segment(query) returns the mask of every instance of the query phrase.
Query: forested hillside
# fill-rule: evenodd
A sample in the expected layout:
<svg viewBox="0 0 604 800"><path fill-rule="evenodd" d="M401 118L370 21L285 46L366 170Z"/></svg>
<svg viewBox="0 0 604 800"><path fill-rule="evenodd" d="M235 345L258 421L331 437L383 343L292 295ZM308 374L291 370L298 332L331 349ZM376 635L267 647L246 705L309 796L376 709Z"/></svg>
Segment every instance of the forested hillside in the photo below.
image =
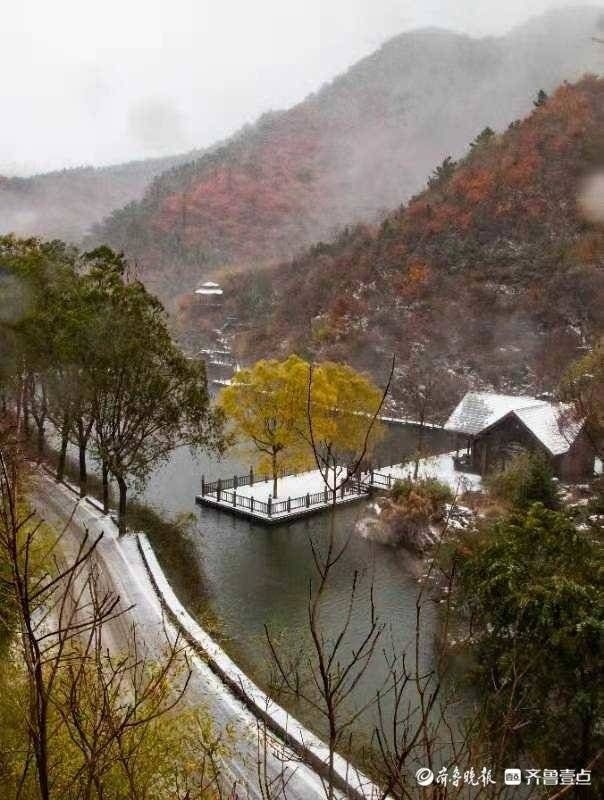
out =
<svg viewBox="0 0 604 800"><path fill-rule="evenodd" d="M405 33L394 38L318 92L288 111L267 113L258 121L197 162L178 167L156 178L141 201L113 213L96 232L97 241L105 241L136 259L145 277L165 298L188 288L213 269L226 266L247 269L289 257L319 238L333 237L342 226L360 221L374 222L421 188L434 165L449 155L457 158L481 129L489 125L498 131L529 111L539 88L550 91L565 79L577 79L588 70L597 70L603 59L602 50L591 40L598 27L601 10L586 7L553 11L518 28L503 37L479 39L435 29Z"/></svg>
<svg viewBox="0 0 604 800"><path fill-rule="evenodd" d="M498 387L547 387L556 381L563 366L604 330L604 230L594 194L589 182L604 169L604 79L588 76L575 85L563 84L551 97L543 97L525 121L512 123L500 136L488 129L478 136L460 164L447 160L432 173L427 189L376 226L362 225L347 230L332 242L316 244L302 256L281 267L230 281L225 290L233 313L244 323L238 339L241 355L248 358L294 351L345 360L378 373L396 351L402 363L413 353L428 351L434 361Z"/></svg>
<svg viewBox="0 0 604 800"><path fill-rule="evenodd" d="M137 161L103 168L82 167L41 174L26 178L0 176L0 235L11 232L23 236L33 235L51 239L57 238L77 243L98 223L114 209L132 201L140 199L154 177L176 165L193 159L201 155L201 150L183 155Z"/></svg>

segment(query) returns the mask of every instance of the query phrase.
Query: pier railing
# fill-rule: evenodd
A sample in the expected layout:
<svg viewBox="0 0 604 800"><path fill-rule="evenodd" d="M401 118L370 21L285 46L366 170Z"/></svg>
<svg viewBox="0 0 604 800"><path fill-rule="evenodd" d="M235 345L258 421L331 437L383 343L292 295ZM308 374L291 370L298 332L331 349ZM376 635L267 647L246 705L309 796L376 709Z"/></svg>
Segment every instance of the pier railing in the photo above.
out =
<svg viewBox="0 0 604 800"><path fill-rule="evenodd" d="M396 479L389 474L388 475L371 470L363 476L370 485L390 489L393 485Z"/></svg>
<svg viewBox="0 0 604 800"><path fill-rule="evenodd" d="M272 477L267 474L257 475L251 466L249 472L243 475L235 475L232 477L219 479L208 483L203 475L201 479L201 496L214 494L218 491L228 490L250 485L251 487L257 483L272 481ZM278 473L278 479L286 477L292 473L286 470L281 470Z"/></svg>
<svg viewBox="0 0 604 800"><path fill-rule="evenodd" d="M354 497L366 496L369 487L359 479L344 482L334 490L326 487L321 491L279 500L269 497L267 501L262 501L250 496L238 494L236 490L239 486L253 485L254 477L250 480L248 476L236 476L232 478L206 483L202 477L202 497L210 498L221 504L248 511L253 514L270 518L304 511L313 507L335 503Z"/></svg>

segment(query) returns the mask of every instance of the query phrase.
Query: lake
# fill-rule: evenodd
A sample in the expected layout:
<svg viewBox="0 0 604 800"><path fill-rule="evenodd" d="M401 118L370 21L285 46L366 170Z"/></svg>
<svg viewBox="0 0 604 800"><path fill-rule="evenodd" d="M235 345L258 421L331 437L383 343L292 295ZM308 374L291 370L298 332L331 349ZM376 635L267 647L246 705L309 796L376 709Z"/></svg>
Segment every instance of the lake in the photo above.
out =
<svg viewBox="0 0 604 800"><path fill-rule="evenodd" d="M311 540L320 550L329 539L330 514L319 514L291 523L267 527L209 508L195 505L202 473L209 479L247 472L248 465L232 457L220 461L182 449L174 453L168 463L155 471L142 495L144 501L171 516L188 513L193 515L190 527L177 541L153 541L161 563L179 597L192 614L217 633L227 651L263 688L269 688L275 675L264 630L267 626L284 660L302 658L302 674L309 676L304 665L311 651L308 624L308 587L319 579L312 559ZM388 673L382 650L393 645L400 652L406 650L412 666L415 643L416 598L423 565L412 556L365 539L357 530L357 522L368 512L365 501L336 509L333 536L339 546L349 541L328 585L323 604L322 625L327 640L338 635L349 604L353 575L358 574L359 582L349 630L342 649L346 657L367 633L370 613L370 591L373 584L376 613L385 628L370 667L354 689L347 711L367 704L383 686ZM415 428L397 425L382 447L382 461L399 462L416 449ZM432 603L422 616L422 638L419 652L422 670L430 667L437 620ZM356 745L369 743L376 721L376 708L369 708L355 723ZM307 724L323 734L322 719L302 702L280 700ZM426 433L430 452L442 452L451 446L444 432L435 429Z"/></svg>

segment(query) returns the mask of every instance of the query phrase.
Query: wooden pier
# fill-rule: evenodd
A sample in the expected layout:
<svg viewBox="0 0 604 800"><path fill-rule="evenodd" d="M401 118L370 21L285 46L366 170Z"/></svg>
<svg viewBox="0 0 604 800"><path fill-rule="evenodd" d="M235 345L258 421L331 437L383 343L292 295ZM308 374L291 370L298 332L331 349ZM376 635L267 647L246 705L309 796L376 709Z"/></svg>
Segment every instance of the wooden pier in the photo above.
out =
<svg viewBox="0 0 604 800"><path fill-rule="evenodd" d="M211 507L267 524L281 523L325 511L333 507L367 498L370 491L369 487L358 478L349 478L343 470L342 479L335 489L327 487L319 471L311 471L297 475L280 475L282 492L288 493L283 499L272 497L270 490L272 486L272 479L266 476L258 481L251 468L249 474L208 482L202 476L201 493L195 497L198 504ZM294 493L295 488L307 488L305 492Z"/></svg>

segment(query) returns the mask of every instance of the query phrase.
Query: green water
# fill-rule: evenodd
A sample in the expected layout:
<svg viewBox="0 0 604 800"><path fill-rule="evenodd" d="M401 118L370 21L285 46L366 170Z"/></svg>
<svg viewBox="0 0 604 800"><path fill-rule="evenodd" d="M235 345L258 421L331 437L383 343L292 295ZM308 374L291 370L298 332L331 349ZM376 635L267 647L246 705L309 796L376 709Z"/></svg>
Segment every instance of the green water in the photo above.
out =
<svg viewBox="0 0 604 800"><path fill-rule="evenodd" d="M187 533L175 542L154 542L159 558L182 603L203 623L216 626L225 649L264 688L271 686L275 671L267 645L265 625L278 645L284 661L302 655L302 680L309 678L304 663L311 649L308 627L308 586L317 582L310 542L324 548L329 535L329 515L317 515L289 524L266 527L194 503L202 473L213 478L244 473L247 468L233 460L214 461L202 455L194 459L187 450L180 450L152 476L143 496L146 502L171 515L192 511L195 520ZM358 532L357 523L368 511L364 502L337 509L334 537L337 544L349 543L331 578L323 603L322 628L327 639L339 635L349 602L353 576L359 574L359 585L350 624L342 649L344 661L367 633L370 614L370 590L373 585L376 613L385 630L370 665L350 697L347 711L367 704L383 686L388 673L382 650L393 645L399 654L405 651L411 668L414 663L417 589L422 567L411 555L370 542ZM430 666L437 621L433 605L423 612L419 655L422 671ZM370 742L377 718L375 708L369 708L354 724L356 746ZM317 732L322 733L322 717L300 701L280 699ZM409 432L408 451L412 451L416 438ZM403 455L399 433L396 450ZM437 451L439 443L435 437L432 448Z"/></svg>

